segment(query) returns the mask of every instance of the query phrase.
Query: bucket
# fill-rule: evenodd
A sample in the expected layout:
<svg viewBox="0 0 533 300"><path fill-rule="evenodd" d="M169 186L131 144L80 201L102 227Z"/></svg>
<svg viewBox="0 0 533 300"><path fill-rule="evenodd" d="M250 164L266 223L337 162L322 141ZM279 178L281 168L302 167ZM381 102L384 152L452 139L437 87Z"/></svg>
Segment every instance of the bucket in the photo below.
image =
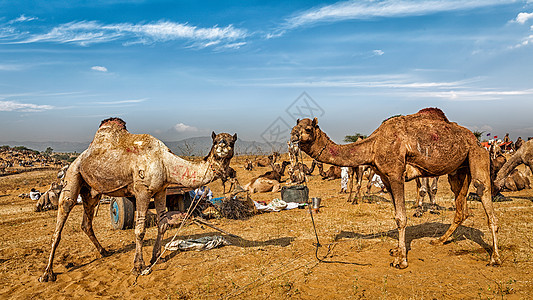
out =
<svg viewBox="0 0 533 300"><path fill-rule="evenodd" d="M319 211L321 200L322 199L318 197L314 197L310 200L312 200L312 208L313 212L318 213Z"/></svg>
<svg viewBox="0 0 533 300"><path fill-rule="evenodd" d="M296 185L292 186L283 186L281 190L281 196L282 200L286 202L307 203L309 198L308 199L309 190L307 186L301 185Z"/></svg>

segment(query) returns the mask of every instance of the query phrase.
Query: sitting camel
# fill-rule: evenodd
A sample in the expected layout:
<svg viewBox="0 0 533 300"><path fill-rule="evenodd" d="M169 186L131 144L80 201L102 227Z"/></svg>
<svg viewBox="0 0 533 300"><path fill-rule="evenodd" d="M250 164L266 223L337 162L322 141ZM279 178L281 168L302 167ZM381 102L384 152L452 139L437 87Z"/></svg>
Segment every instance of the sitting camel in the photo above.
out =
<svg viewBox="0 0 533 300"><path fill-rule="evenodd" d="M244 165L244 169L248 171L252 171L253 169L253 164L251 160L247 158L246 157Z"/></svg>
<svg viewBox="0 0 533 300"><path fill-rule="evenodd" d="M505 163L497 173L496 179L494 181L494 186L493 195L504 188L504 184L506 179L517 166L521 164L526 164L533 172L533 140L529 140L522 145Z"/></svg>
<svg viewBox="0 0 533 300"><path fill-rule="evenodd" d="M261 192L275 192L279 191L281 187L280 182L286 167L291 162L284 161L280 167L278 164L271 164L272 170L268 171L261 175L252 179L249 183L242 188L252 193Z"/></svg>
<svg viewBox="0 0 533 300"><path fill-rule="evenodd" d="M89 148L79 155L67 170L65 178L65 187L60 195L56 227L52 241L52 246L46 270L39 280L43 282L56 280L56 276L53 272L53 263L55 252L61 238L61 233L71 209L76 204L76 200L81 194L84 210L82 228L103 257L110 254L102 247L95 236L92 226L94 210L103 194L118 197L136 197L135 223L136 247L133 272L140 274L145 268L142 249L145 232L145 223L150 199L153 197L158 218L157 222L158 232L153 248L151 264L160 256L162 236L168 227L168 220L166 210L166 189L171 183L190 188L197 188L211 182L224 175L234 154L234 144L237 138L236 134L232 136L226 133L216 134L212 133L213 144L209 153L201 162L190 162L175 155L159 140L147 134L132 134L127 131L125 122L118 118L110 118L102 121Z"/></svg>
<svg viewBox="0 0 533 300"><path fill-rule="evenodd" d="M427 108L411 115L394 117L385 121L367 138L361 141L343 145L336 144L319 128L317 118L298 120L291 132L291 141L299 144L300 149L318 161L339 166L355 167L361 165L370 165L381 178L387 189L391 194L398 231L398 247L389 252L395 257L391 266L402 269L408 266L407 257L406 234L405 230L407 222L404 188L405 182L418 177L427 177L447 175L456 199L456 212L454 221L443 236L433 241L432 244L443 244L469 215L466 199L470 183L473 182L487 215L489 228L492 236L493 248L489 265L501 265L496 236L498 229L497 221L492 204L490 193L491 189L489 153L480 146L477 139L470 130L449 121L441 110L436 108Z"/></svg>
<svg viewBox="0 0 533 300"><path fill-rule="evenodd" d="M264 157L258 158L255 162L256 166L260 167L264 167L269 166L272 162L272 164L276 163L277 159L280 157L280 153L276 152L274 152L266 157Z"/></svg>
<svg viewBox="0 0 533 300"><path fill-rule="evenodd" d="M317 166L319 170L320 175L321 175L323 180L332 180L341 178L341 169L339 166L333 165L326 171L323 170L323 164L319 162L318 164L317 162Z"/></svg>
<svg viewBox="0 0 533 300"><path fill-rule="evenodd" d="M504 178L502 185L497 190L496 184L493 184L493 195L495 195L501 191L507 192L508 191L519 191L525 189L530 189L530 182L528 177L522 172L515 168ZM507 162L506 158L502 155L500 155L495 158L491 160L491 179L495 182L500 171Z"/></svg>

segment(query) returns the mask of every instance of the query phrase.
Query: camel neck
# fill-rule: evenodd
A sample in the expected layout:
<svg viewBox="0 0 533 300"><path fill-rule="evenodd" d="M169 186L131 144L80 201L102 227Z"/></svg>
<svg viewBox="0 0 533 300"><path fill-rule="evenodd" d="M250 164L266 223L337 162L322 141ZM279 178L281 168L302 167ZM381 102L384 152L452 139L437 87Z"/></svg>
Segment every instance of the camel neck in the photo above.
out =
<svg viewBox="0 0 533 300"><path fill-rule="evenodd" d="M335 144L324 132L320 131L318 132L320 133L314 143L306 147L302 148L302 150L315 159L320 162L326 163L338 166L342 166L353 167L366 164L370 164L372 160L373 141L372 137L356 142L344 145Z"/></svg>
<svg viewBox="0 0 533 300"><path fill-rule="evenodd" d="M164 162L168 181L172 184L177 184L191 188L197 188L211 182L217 178L216 174L214 170L215 165L209 159L198 162L192 162L181 158L167 151L164 156Z"/></svg>

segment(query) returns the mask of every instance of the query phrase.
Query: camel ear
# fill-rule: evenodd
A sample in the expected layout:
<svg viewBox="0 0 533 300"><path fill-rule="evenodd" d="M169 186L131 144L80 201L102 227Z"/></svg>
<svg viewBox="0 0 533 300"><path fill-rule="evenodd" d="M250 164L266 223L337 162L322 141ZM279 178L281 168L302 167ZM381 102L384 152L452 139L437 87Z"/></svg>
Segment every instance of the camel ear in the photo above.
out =
<svg viewBox="0 0 533 300"><path fill-rule="evenodd" d="M318 121L316 117L315 117L312 122L312 126L315 127L317 127L318 123Z"/></svg>
<svg viewBox="0 0 533 300"><path fill-rule="evenodd" d="M299 117L296 122L296 124L298 124L300 120Z"/></svg>
<svg viewBox="0 0 533 300"><path fill-rule="evenodd" d="M212 132L212 136L213 142L215 140L216 136L215 132L213 130Z"/></svg>
<svg viewBox="0 0 533 300"><path fill-rule="evenodd" d="M237 134L236 132L233 136L233 141L236 141L237 139Z"/></svg>

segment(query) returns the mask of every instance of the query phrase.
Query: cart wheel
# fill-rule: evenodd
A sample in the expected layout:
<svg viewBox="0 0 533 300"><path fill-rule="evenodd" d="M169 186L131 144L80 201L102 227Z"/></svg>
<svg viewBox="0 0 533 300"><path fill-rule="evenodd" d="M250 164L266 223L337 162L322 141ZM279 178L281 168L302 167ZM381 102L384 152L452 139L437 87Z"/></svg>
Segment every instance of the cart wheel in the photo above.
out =
<svg viewBox="0 0 533 300"><path fill-rule="evenodd" d="M125 197L112 197L110 204L110 214L112 227L115 229L128 229L133 228L135 207L132 201Z"/></svg>

